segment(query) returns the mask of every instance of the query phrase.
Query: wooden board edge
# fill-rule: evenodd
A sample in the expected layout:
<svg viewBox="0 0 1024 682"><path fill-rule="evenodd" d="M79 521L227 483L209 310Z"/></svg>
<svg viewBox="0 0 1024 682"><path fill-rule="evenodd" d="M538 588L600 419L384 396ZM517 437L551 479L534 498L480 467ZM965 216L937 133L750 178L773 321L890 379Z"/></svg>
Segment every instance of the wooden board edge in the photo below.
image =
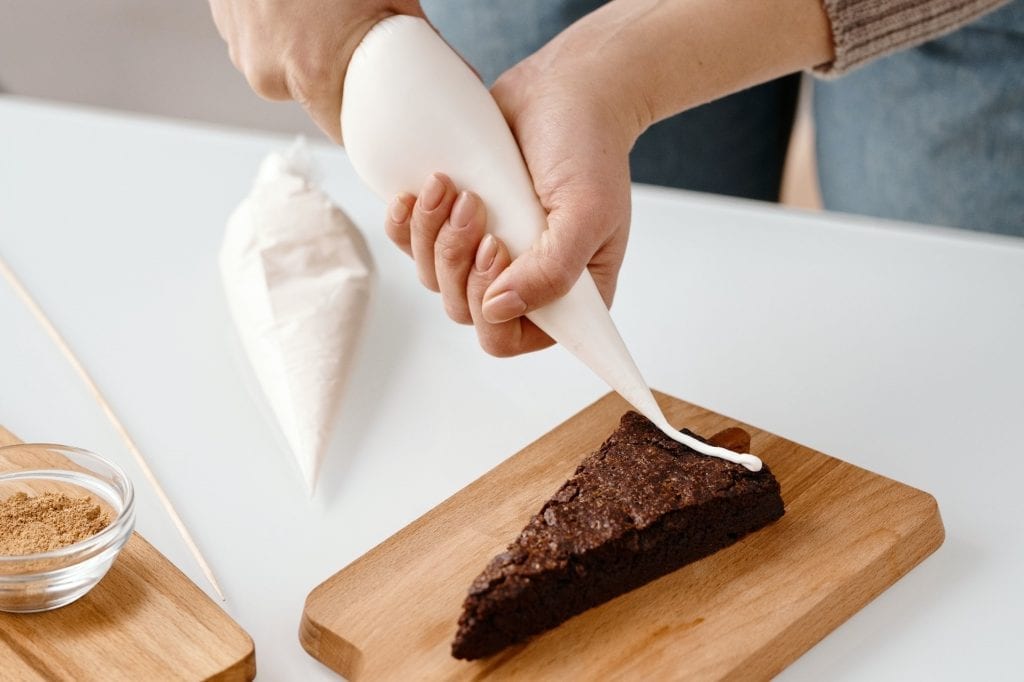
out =
<svg viewBox="0 0 1024 682"><path fill-rule="evenodd" d="M187 576L184 572L138 532L134 530L131 535L131 539L144 545L163 560L176 571L206 599L213 603L225 616L229 622L244 638L247 645L247 649L240 658L222 671L208 678L209 681L226 682L237 680L253 680L256 675L255 643L251 636L238 622ZM24 443L15 434L0 423L0 446L5 441L12 441L16 444Z"/></svg>
<svg viewBox="0 0 1024 682"><path fill-rule="evenodd" d="M228 612L193 581L175 564L139 533L133 531L132 536L133 541L144 544L149 550L162 559L180 575L182 579L192 586L199 595L214 605L225 617L228 625L241 635L245 643L245 649L239 658L221 671L207 678L207 680L222 682L233 682L237 680L253 680L256 675L255 643L251 636Z"/></svg>
<svg viewBox="0 0 1024 682"><path fill-rule="evenodd" d="M908 574L928 557L939 549L945 540L945 530L937 501L931 494L898 482L896 483L910 489L928 505L928 513L915 528L905 534L884 553L862 568L851 583L862 587L854 598L834 592L824 599L825 607L794 621L771 642L750 654L726 679L741 680L755 678L772 679L884 592ZM817 618L822 612L826 618Z"/></svg>
<svg viewBox="0 0 1024 682"><path fill-rule="evenodd" d="M309 606L310 600L314 595L327 581L310 593L306 601L300 622L298 636L300 644L309 655L348 680L356 680L360 675L363 665L363 655L361 650L355 645L336 634L317 621Z"/></svg>
<svg viewBox="0 0 1024 682"><path fill-rule="evenodd" d="M248 682L255 679L257 670L256 666L255 649L253 641L246 632L249 642L249 649L241 658L229 667L217 674L208 678L208 682L232 682L241 681Z"/></svg>

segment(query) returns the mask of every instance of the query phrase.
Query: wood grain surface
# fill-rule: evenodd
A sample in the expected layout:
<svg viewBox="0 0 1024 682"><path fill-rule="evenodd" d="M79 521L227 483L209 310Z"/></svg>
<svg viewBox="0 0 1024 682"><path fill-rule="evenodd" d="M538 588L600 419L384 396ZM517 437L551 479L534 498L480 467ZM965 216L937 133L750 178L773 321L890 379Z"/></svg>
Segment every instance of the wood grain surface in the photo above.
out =
<svg viewBox="0 0 1024 682"><path fill-rule="evenodd" d="M663 394L656 395L672 423L709 435L731 426L741 426L752 434L752 451L769 464L781 483L787 513L781 520L730 547L576 617L550 631L488 659L469 663L453 659L449 652L463 600L470 583L495 553L501 552L586 455L597 448L614 429L627 405L612 393L565 422L326 580L308 595L299 636L308 653L351 680L432 679L764 679L773 676L942 545L944 530L935 499L926 493Z"/></svg>
<svg viewBox="0 0 1024 682"><path fill-rule="evenodd" d="M248 634L165 557L135 532L103 580L80 600L54 611L34 614L0 614L0 680L104 680L251 680L255 675L254 645ZM0 446L20 442L11 433L0 427ZM10 468L0 455L0 471Z"/></svg>

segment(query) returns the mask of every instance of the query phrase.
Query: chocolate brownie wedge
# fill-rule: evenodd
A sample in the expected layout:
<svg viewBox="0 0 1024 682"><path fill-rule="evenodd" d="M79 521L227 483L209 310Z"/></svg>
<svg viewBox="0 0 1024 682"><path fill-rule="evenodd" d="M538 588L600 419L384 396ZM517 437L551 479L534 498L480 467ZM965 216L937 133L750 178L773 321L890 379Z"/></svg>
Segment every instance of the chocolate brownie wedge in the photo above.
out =
<svg viewBox="0 0 1024 682"><path fill-rule="evenodd" d="M454 657L469 660L485 657L561 623L571 617L729 545L784 515L779 485L767 466L755 474L739 465L702 455L665 437L649 420L634 412L625 413L618 428L597 451L584 459L573 475L536 514L505 552L496 556L470 586L451 651ZM708 440L731 449L748 450L750 437L740 429L729 429Z"/></svg>

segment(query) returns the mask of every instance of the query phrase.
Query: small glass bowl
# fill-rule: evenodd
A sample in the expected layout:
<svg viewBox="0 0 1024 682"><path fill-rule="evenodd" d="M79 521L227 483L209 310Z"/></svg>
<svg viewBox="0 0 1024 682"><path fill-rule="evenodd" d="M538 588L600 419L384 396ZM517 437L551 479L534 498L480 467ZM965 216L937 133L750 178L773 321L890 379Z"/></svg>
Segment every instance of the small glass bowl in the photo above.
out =
<svg viewBox="0 0 1024 682"><path fill-rule="evenodd" d="M131 535L135 520L133 485L120 467L86 450L51 444L17 444L0 447L0 501L19 491L35 496L50 492L76 496L91 495L111 516L110 524L97 534L76 543L50 551L26 555L0 555L0 611L26 613L52 610L69 604L83 596L101 580Z"/></svg>

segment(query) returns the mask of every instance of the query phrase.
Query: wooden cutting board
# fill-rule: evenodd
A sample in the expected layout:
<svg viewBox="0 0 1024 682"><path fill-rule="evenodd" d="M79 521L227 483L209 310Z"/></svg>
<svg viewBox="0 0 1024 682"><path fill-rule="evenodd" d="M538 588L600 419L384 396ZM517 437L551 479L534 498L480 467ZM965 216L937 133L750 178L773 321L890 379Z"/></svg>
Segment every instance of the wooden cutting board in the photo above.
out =
<svg viewBox="0 0 1024 682"><path fill-rule="evenodd" d="M715 554L576 617L553 630L483 661L469 663L452 659L449 650L468 585L492 557L513 540L527 521L572 473L582 457L596 449L614 429L627 405L611 393L536 441L325 581L308 595L299 640L310 654L350 680L451 679L753 679L772 677L942 545L944 531L935 499L926 493L663 394L656 395L671 422L707 436L730 426L742 426L752 434L752 450L768 463L780 482L787 513L780 521Z"/></svg>
<svg viewBox="0 0 1024 682"><path fill-rule="evenodd" d="M254 645L248 634L202 591L138 533L134 533L104 579L80 600L57 610L35 614L0 614L0 679L25 680L125 680L249 680L255 677ZM21 442L0 426L0 446ZM11 469L0 453L0 471Z"/></svg>

